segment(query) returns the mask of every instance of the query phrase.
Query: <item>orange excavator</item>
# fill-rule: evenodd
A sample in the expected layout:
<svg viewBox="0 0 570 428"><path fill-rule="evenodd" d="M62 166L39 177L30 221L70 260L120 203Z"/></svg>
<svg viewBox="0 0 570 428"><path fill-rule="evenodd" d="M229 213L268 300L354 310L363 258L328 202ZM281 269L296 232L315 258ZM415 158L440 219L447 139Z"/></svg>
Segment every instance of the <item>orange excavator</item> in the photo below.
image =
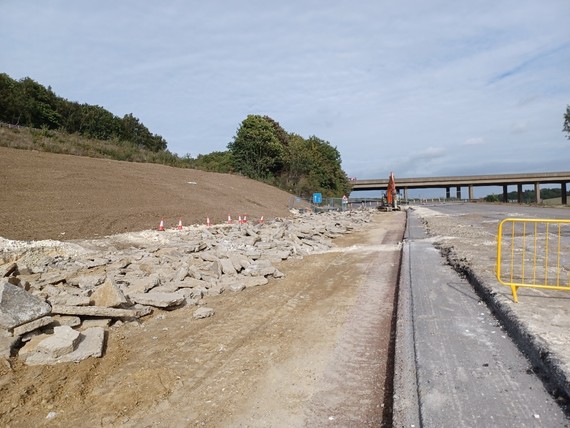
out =
<svg viewBox="0 0 570 428"><path fill-rule="evenodd" d="M385 196L383 200L382 206L378 208L385 211L399 210L401 209L398 203L398 194L396 188L394 176L393 172L391 172L389 177L388 184Z"/></svg>

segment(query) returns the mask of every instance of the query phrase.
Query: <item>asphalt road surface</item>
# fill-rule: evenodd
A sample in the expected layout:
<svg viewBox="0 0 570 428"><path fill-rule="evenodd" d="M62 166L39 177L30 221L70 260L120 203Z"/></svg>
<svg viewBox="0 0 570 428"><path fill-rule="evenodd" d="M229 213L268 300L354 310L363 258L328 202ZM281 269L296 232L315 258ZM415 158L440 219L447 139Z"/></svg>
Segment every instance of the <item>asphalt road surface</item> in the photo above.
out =
<svg viewBox="0 0 570 428"><path fill-rule="evenodd" d="M394 409L394 426L437 427L565 427L570 425L563 410L533 371L533 366L529 363L467 281L459 276L447 263L427 236L418 216L411 210L409 216L403 255L400 291ZM474 205L449 205L436 206L437 211L455 214L476 213L485 221L494 221L505 217L504 207L494 210ZM553 210L543 215L564 217L568 211ZM518 206L517 211L526 209Z"/></svg>

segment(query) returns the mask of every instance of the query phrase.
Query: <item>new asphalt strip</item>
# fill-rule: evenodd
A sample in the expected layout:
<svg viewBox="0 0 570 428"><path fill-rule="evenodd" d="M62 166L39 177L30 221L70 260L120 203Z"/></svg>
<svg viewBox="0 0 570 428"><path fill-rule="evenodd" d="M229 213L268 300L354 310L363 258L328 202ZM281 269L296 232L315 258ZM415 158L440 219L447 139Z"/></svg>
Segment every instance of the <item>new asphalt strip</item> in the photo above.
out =
<svg viewBox="0 0 570 428"><path fill-rule="evenodd" d="M394 406L393 427L569 427L570 423L556 399L549 394L541 380L536 376L530 363L519 351L517 347L466 279L462 278L452 269L427 237L417 216L409 210L408 224L404 241L399 292L394 389Z"/></svg>

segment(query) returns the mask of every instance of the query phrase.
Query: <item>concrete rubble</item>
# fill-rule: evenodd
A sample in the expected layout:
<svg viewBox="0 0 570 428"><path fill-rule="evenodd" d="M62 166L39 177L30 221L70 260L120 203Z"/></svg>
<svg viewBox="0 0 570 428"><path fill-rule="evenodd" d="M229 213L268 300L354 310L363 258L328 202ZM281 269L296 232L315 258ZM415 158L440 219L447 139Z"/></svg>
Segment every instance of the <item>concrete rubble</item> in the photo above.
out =
<svg viewBox="0 0 570 428"><path fill-rule="evenodd" d="M356 211L328 212L319 214L294 212L292 219L279 219L261 224L231 224L185 227L181 230L147 231L110 236L102 239L70 243L53 241L11 241L0 238L0 358L17 357L29 365L77 362L85 358L103 356L105 329L147 316L156 310L171 310L185 306L201 305L192 315L196 319L214 316L214 310L203 306L208 297L265 285L285 275L274 265L292 257L300 257L329 250L333 239L369 221L374 211L364 209Z"/></svg>

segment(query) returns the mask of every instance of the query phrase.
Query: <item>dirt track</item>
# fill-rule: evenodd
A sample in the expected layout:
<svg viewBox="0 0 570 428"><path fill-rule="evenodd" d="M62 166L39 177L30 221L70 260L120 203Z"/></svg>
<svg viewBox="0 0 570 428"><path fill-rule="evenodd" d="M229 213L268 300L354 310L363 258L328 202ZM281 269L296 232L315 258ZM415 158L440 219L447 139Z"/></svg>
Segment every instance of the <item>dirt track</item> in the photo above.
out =
<svg viewBox="0 0 570 428"><path fill-rule="evenodd" d="M2 370L0 389L0 423L4 426L314 426L377 426L390 418L391 402L389 354L391 343L392 308L396 289L400 253L398 243L403 233L404 213L386 213L378 216L367 229L338 239L336 251L285 262L279 268L286 273L285 279L239 293L224 294L207 299L208 306L215 309L217 315L205 320L192 320L192 308L160 312L138 324L130 324L111 329L104 358L86 360L81 363L39 367L25 367L16 362L13 370Z"/></svg>
<svg viewBox="0 0 570 428"><path fill-rule="evenodd" d="M365 230L334 240L338 247L332 252L284 262L279 267L287 277L271 281L268 285L207 298L208 307L215 308L216 316L203 320L192 320L193 307L157 312L141 321L109 329L104 358L54 366L24 367L17 359L0 368L0 425L5 426L257 426L386 426L391 414L390 361L392 313L397 281L400 251L397 243L402 239L405 217L404 213L382 213ZM290 194L238 177L146 165L121 163L0 148L0 172L3 186L0 196L0 236L15 239L80 239L155 227L158 218L175 219L186 211L185 221L202 223L207 215L216 222L224 221L228 213L286 217Z"/></svg>

